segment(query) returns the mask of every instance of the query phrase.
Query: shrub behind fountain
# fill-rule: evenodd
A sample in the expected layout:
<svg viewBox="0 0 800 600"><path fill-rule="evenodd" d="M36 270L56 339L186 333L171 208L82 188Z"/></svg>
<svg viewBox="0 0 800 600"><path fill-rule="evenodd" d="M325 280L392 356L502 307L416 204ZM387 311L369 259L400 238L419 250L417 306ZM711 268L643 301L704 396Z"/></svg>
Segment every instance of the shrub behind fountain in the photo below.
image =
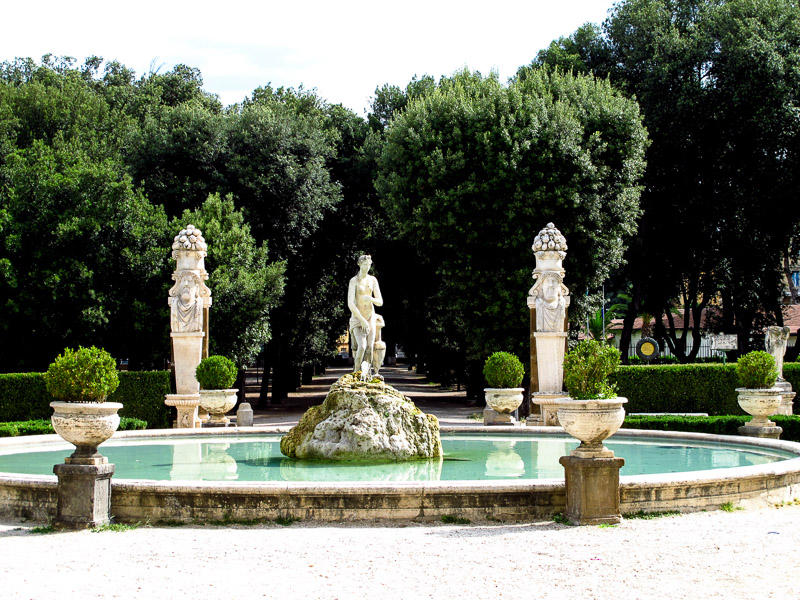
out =
<svg viewBox="0 0 800 600"><path fill-rule="evenodd" d="M292 458L311 458L341 460L366 460L371 459L404 460L439 457L442 453L438 419L419 410L414 403L397 390L379 380L361 381L359 372L346 375L333 384L323 404L310 408L301 418L298 424L281 439L280 449L283 454Z"/></svg>

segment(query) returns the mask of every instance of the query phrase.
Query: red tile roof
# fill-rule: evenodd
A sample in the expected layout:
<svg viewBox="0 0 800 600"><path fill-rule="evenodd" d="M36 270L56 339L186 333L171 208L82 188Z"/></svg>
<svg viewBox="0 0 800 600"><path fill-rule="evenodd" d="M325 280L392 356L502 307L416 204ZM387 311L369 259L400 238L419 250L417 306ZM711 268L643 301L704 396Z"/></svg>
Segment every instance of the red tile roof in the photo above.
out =
<svg viewBox="0 0 800 600"><path fill-rule="evenodd" d="M792 334L796 334L800 328L800 305L790 305L785 307L784 314L784 325L790 327ZM672 314L674 322L676 328L680 329L684 328L683 310L679 308L679 314ZM611 330L622 330L623 326L623 319L614 319L609 328ZM709 316L718 311L718 308L705 308L703 312L702 322L704 323ZM642 324L642 319L638 316L633 323L633 331L641 330ZM669 326L666 315L662 315L662 321L665 327ZM689 323L691 327L691 313L690 313Z"/></svg>

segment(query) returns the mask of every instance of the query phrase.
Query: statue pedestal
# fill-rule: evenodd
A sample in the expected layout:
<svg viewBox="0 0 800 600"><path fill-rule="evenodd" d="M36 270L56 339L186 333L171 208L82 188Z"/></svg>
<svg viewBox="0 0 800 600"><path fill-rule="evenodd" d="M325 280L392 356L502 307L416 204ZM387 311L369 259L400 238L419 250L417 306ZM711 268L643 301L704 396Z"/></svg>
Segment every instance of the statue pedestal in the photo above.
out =
<svg viewBox="0 0 800 600"><path fill-rule="evenodd" d="M202 422L198 416L198 410L200 398L199 393L195 394L174 394L166 395L165 400L165 404L169 406L173 406L177 408L177 418L174 424L174 428L198 428L202 427Z"/></svg>
<svg viewBox="0 0 800 600"><path fill-rule="evenodd" d="M571 456L562 456L559 460L565 471L566 497L566 509L564 515L573 525L586 525L615 524L621 522L619 490L619 472L624 463L624 459L620 457L602 458L582 458Z"/></svg>
<svg viewBox="0 0 800 600"><path fill-rule="evenodd" d="M538 373L539 392L546 394L562 394L563 384L563 363L567 336L567 332L535 332L534 336L536 344L536 353Z"/></svg>
<svg viewBox="0 0 800 600"><path fill-rule="evenodd" d="M179 333L171 332L176 383L176 392L180 395L195 394L199 393L199 385L195 376L195 371L201 360L204 334L203 332L195 332Z"/></svg>

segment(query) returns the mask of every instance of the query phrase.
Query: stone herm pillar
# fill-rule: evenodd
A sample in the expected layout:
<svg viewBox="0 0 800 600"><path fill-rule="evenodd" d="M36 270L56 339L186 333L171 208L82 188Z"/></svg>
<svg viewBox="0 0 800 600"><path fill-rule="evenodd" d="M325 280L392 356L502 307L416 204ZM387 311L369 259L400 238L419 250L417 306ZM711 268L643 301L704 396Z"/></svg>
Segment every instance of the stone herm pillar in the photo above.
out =
<svg viewBox="0 0 800 600"><path fill-rule="evenodd" d="M558 426L557 413L558 403L567 396L563 390L563 362L567 340L566 323L567 309L570 302L569 290L563 283L565 271L561 264L566 255L567 245L564 237L553 223L548 223L535 238L532 248L536 258L536 266L533 272L534 284L530 290L527 303L532 315L531 356L531 369L536 368L536 377L531 380L531 403L539 408L531 407L531 416L526 423L532 425Z"/></svg>
<svg viewBox="0 0 800 600"><path fill-rule="evenodd" d="M793 401L796 394L793 390L791 385L783 376L783 362L790 333L790 328L786 326L782 327L778 326L771 326L767 328L765 339L765 348L768 353L772 355L775 361L778 372L778 379L773 387L780 389L782 398L781 405L776 414L783 415L793 415Z"/></svg>
<svg viewBox="0 0 800 600"><path fill-rule="evenodd" d="M209 278L204 266L204 258L207 254L207 246L200 230L190 224L175 237L172 246L172 256L177 262L175 271L172 276L175 283L169 292L171 335L177 394L166 395L165 404L176 407L178 412L176 428L192 428L201 426L198 416L199 396L199 385L195 376L195 370L202 357L207 327L208 308L211 304L211 292L204 282Z"/></svg>
<svg viewBox="0 0 800 600"><path fill-rule="evenodd" d="M598 458L581 458L573 456L562 456L559 460L565 471L566 497L566 509L564 515L573 525L586 525L615 524L621 522L619 484L619 472L624 463L624 459L620 457Z"/></svg>

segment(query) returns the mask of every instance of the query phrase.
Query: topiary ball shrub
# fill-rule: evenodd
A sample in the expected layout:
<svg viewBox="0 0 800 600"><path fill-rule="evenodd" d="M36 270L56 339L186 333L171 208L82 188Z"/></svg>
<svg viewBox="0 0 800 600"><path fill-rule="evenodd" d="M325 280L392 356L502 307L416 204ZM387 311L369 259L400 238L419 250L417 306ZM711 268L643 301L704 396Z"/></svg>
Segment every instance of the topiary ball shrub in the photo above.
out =
<svg viewBox="0 0 800 600"><path fill-rule="evenodd" d="M487 358L484 366L483 373L487 383L490 388L516 388L520 387L524 374L524 367L518 358L514 355L507 352L496 352Z"/></svg>
<svg viewBox="0 0 800 600"><path fill-rule="evenodd" d="M767 389L772 387L776 382L778 375L777 367L773 356L764 351L752 351L739 358L736 364L736 369L739 382L741 387L749 389Z"/></svg>
<svg viewBox="0 0 800 600"><path fill-rule="evenodd" d="M202 360L196 368L196 378L202 390L211 390L230 389L237 377L237 369L235 363L231 360L223 356L213 355Z"/></svg>
<svg viewBox="0 0 800 600"><path fill-rule="evenodd" d="M87 348L80 347L76 350L67 348L51 363L45 375L46 389L56 400L70 402L80 402L99 403L104 402L107 396L116 390L119 384L116 362L106 350L93 347Z"/></svg>
<svg viewBox="0 0 800 600"><path fill-rule="evenodd" d="M566 354L563 364L564 384L569 396L575 399L606 399L616 397L616 386L609 383L609 377L615 370L620 363L620 353L616 348L594 340L583 340L574 349Z"/></svg>

